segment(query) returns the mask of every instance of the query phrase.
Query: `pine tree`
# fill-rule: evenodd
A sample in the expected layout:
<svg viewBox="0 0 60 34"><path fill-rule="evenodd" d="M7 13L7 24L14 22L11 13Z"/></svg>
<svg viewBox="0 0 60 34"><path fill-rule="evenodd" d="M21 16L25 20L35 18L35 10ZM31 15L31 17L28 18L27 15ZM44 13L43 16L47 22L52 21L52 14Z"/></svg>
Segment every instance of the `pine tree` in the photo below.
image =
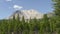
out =
<svg viewBox="0 0 60 34"><path fill-rule="evenodd" d="M57 28L60 22L59 21L60 21L60 0L53 0L54 10L56 17L54 18L59 17L56 19L56 23L57 25L56 25ZM57 29L60 32L59 30L60 30L59 28ZM59 29L59 30L58 29ZM59 34L60 34L60 33Z"/></svg>
<svg viewBox="0 0 60 34"><path fill-rule="evenodd" d="M50 31L50 27L49 18L48 19L47 14L45 14L43 19L44 21L44 28L45 32L49 32Z"/></svg>
<svg viewBox="0 0 60 34"><path fill-rule="evenodd" d="M52 0L53 2L54 8L55 10L54 11L57 16L60 16L60 0Z"/></svg>

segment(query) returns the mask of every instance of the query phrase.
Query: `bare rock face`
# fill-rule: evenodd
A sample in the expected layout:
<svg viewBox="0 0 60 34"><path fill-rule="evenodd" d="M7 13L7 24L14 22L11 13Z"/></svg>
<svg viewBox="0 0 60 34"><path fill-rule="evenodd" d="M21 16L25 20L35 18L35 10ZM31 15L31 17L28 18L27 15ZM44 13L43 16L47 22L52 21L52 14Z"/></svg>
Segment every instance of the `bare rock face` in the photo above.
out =
<svg viewBox="0 0 60 34"><path fill-rule="evenodd" d="M43 14L38 12L39 11L33 10L20 10L22 11L18 10L12 14L9 18L10 19L14 18L13 17L14 15L16 19L19 14L19 18L22 19L23 15L25 19L35 19L33 18L39 19L43 18Z"/></svg>

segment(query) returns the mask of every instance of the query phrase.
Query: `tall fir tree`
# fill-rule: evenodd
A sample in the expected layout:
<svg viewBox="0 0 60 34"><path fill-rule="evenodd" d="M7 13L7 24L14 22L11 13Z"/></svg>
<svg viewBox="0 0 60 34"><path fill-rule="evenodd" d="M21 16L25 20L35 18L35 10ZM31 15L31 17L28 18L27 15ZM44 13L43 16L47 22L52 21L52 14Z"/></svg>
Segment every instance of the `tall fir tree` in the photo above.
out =
<svg viewBox="0 0 60 34"><path fill-rule="evenodd" d="M60 16L60 0L51 0L53 1L54 9L55 15Z"/></svg>
<svg viewBox="0 0 60 34"><path fill-rule="evenodd" d="M58 17L58 18L56 19L56 23L57 24L56 27L58 27L59 24L60 22L59 21L60 21L60 0L52 0L53 1L53 5L54 5L54 11L56 16L55 18ZM60 29L59 28L57 29L60 32ZM60 27L60 26L59 27ZM58 29L59 29L59 30ZM60 34L60 33L59 34Z"/></svg>
<svg viewBox="0 0 60 34"><path fill-rule="evenodd" d="M46 32L49 32L50 30L50 26L49 19L47 15L48 14L45 14L43 19L44 21L44 29L45 27L44 31Z"/></svg>

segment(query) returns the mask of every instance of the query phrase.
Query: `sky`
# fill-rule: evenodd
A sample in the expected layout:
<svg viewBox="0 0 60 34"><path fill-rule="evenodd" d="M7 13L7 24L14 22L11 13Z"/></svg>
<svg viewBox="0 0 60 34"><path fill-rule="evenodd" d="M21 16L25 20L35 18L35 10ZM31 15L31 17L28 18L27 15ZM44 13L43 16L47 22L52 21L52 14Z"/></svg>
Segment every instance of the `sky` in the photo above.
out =
<svg viewBox="0 0 60 34"><path fill-rule="evenodd" d="M52 7L52 1L50 0L0 0L0 19L6 18L7 17L11 15L11 14L17 10L28 10L33 9L39 11L37 12L46 13L52 12L53 8Z"/></svg>

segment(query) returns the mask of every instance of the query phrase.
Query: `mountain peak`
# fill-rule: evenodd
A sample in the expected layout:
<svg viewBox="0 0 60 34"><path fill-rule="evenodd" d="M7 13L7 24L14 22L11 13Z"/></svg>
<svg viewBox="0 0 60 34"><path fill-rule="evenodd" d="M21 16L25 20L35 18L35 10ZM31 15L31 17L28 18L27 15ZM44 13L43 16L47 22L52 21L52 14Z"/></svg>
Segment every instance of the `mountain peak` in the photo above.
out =
<svg viewBox="0 0 60 34"><path fill-rule="evenodd" d="M31 18L32 19L37 18L35 19L39 19L43 18L43 14L38 12L38 11L32 9L30 10L18 10L12 14L9 18L10 19L14 18L13 17L14 15L16 19L18 14L19 14L20 19L21 19L23 15L25 19L30 19Z"/></svg>

